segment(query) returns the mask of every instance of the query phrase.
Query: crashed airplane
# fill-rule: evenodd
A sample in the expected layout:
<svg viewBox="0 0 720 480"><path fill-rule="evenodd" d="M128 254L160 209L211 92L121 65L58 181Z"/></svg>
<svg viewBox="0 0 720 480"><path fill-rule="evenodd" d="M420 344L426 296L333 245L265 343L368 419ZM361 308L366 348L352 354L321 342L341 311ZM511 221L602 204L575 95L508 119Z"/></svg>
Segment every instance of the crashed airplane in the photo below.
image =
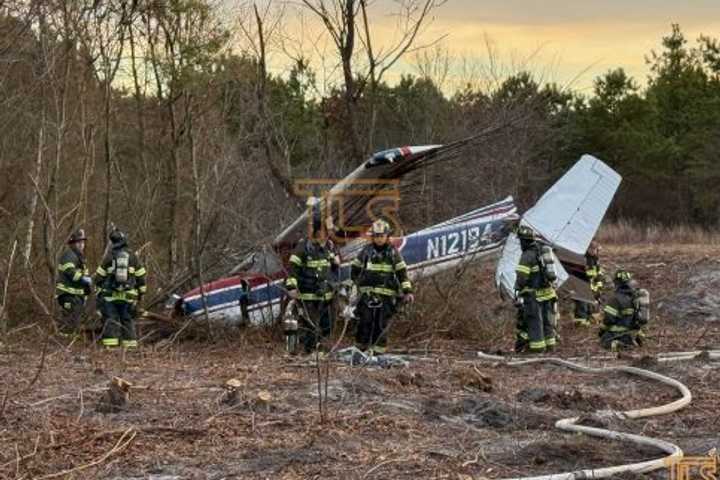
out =
<svg viewBox="0 0 720 480"><path fill-rule="evenodd" d="M528 225L540 234L544 242L552 246L561 261L558 283L568 282L576 296L584 296L584 254L596 232L622 178L603 162L589 155L585 155L543 195L533 207L520 217L512 197L410 234L391 239L401 252L408 266L410 278L415 281L470 262L497 261L496 283L502 295L513 297L515 270L520 254L519 242L513 231L518 224ZM226 277L210 282L183 295L174 305L176 313L191 317L203 316L232 325L269 325L279 318L286 295L284 285L289 254L308 229L308 214L307 210L276 238L271 248L252 254ZM384 195L406 174L434 162L453 158L459 150L470 142L466 140L445 146L439 145L400 148L377 153L340 182L333 185L320 201L325 202L335 197L346 198L331 215L343 219L343 225L364 225L365 230L370 223L368 204ZM341 261L338 284L349 277L350 263L367 241L362 227L349 234L349 239L339 250ZM351 195L359 189L366 195ZM332 211L331 205L324 205L328 212Z"/></svg>

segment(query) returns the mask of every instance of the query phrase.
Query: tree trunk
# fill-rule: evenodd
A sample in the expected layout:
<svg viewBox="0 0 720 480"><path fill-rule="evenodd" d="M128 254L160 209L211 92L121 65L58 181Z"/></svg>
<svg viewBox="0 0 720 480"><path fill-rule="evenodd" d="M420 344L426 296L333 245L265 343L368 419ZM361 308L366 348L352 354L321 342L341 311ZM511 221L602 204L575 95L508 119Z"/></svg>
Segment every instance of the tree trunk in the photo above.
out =
<svg viewBox="0 0 720 480"><path fill-rule="evenodd" d="M340 50L345 87L344 96L347 119L347 132L350 139L354 164L361 162L365 156L365 152L361 145L359 134L357 128L356 88L352 65L352 58L354 50L355 36L355 0L345 0L343 16L346 32L344 41L340 46Z"/></svg>
<svg viewBox="0 0 720 480"><path fill-rule="evenodd" d="M41 122L38 134L38 145L33 180L33 186L30 201L30 211L28 217L28 222L25 237L25 244L23 250L24 263L26 267L30 265L32 251L34 224L34 219L37 207L39 192L35 185L39 185L40 177L42 171L44 142L45 116L44 107L41 116Z"/></svg>
<svg viewBox="0 0 720 480"><path fill-rule="evenodd" d="M196 273L199 281L204 313L209 335L212 335L212 326L209 318L208 305L205 290L205 283L203 270L202 251L202 216L201 193L201 185L199 169L196 154L193 125L192 108L192 95L185 92L186 122L186 127L188 138L189 151L192 168L194 192L194 204L193 227L194 236L193 243L193 254Z"/></svg>
<svg viewBox="0 0 720 480"><path fill-rule="evenodd" d="M60 209L58 187L60 168L64 152L63 148L66 131L67 111L67 98L70 70L72 45L69 40L65 38L65 48L62 60L64 69L62 82L59 88L59 94L55 93L55 100L56 110L55 114L56 136L55 156L47 191L47 199L50 211L47 212L47 220L44 224L44 239L45 259L51 285L54 281L58 250L56 250L57 220ZM66 11L65 28L69 29Z"/></svg>
<svg viewBox="0 0 720 480"><path fill-rule="evenodd" d="M104 100L104 132L103 141L105 157L105 188L106 186L103 216L103 230L105 238L110 233L109 230L111 202L112 176L112 166L110 130L111 126L110 112L111 102L111 88L109 80L106 77L106 82Z"/></svg>
<svg viewBox="0 0 720 480"><path fill-rule="evenodd" d="M179 164L178 151L180 139L180 135L177 129L174 102L173 98L167 98L167 111L171 129L171 140L172 144L167 166L169 178L168 191L169 223L168 227L170 236L168 244L168 272L169 278L174 278L177 268L178 259L177 244L178 233L177 228L178 224L177 220L178 204L178 186Z"/></svg>

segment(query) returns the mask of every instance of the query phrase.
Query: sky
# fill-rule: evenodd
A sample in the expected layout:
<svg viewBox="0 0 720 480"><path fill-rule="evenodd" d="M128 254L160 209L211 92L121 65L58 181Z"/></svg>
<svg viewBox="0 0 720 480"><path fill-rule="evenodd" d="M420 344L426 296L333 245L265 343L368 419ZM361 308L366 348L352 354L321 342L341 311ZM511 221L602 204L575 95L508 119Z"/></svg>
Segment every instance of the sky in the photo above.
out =
<svg viewBox="0 0 720 480"><path fill-rule="evenodd" d="M489 36L506 56L527 57L538 51L532 62L545 76L562 84L572 82L577 89L588 88L596 76L616 67L623 67L640 82L644 83L648 70L645 59L652 49L659 49L661 38L670 31L672 23L678 23L692 44L701 33L720 38L720 0L564 0L450 0L438 9L431 28L438 33L444 30L448 35L444 43L452 50L460 51L467 49L482 51L483 39ZM378 0L391 5L390 0Z"/></svg>
<svg viewBox="0 0 720 480"><path fill-rule="evenodd" d="M552 81L579 91L590 91L594 78L614 68L622 67L643 86L649 70L644 60L652 49L659 49L662 36L670 32L672 23L678 23L692 45L700 34L720 38L720 0L448 0L445 4L434 11L432 21L419 39L419 44L429 44L442 38L437 47L449 53L453 60L450 74L451 80L463 81L469 77L468 67L461 67L462 59L487 72L488 43L492 45L501 70L507 74L528 67L543 81ZM396 10L397 0L372 0L371 26L378 48L391 42L397 36L396 19L391 13ZM390 82L404 72L418 72L416 55L409 55L387 76ZM303 30L308 38L315 35L311 26Z"/></svg>

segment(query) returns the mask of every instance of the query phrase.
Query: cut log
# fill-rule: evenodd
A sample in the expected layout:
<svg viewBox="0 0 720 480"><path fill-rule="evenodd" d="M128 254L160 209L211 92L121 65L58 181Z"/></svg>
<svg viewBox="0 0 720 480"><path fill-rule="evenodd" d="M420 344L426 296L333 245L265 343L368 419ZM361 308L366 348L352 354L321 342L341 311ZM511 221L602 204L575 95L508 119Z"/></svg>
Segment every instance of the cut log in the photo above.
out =
<svg viewBox="0 0 720 480"><path fill-rule="evenodd" d="M132 385L130 382L119 377L113 377L109 384L108 389L101 398L97 407L97 410L103 413L115 413L124 410L127 406L129 402L129 392Z"/></svg>

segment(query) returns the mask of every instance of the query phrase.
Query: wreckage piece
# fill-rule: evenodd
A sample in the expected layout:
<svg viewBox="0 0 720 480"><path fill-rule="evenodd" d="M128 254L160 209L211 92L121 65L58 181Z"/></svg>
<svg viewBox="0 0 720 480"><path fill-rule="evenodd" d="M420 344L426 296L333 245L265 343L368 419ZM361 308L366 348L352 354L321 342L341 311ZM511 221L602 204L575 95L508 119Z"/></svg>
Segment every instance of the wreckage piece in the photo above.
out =
<svg viewBox="0 0 720 480"><path fill-rule="evenodd" d="M328 185L322 180L310 180L296 184L296 193L307 196L314 196L320 200L319 210L327 213L328 199L346 198L350 201L342 203L337 212L332 208L333 218L342 222L341 228L348 226L354 229L349 238L356 238L363 235L362 227L369 227L373 220L366 207L376 199L391 190L399 189L403 197L408 197L400 181L408 174L442 162L452 161L460 157L471 148L487 144L493 137L502 135L509 126L516 122L524 120L519 116L500 119L492 125L468 137L442 145L406 146L377 152L342 180L332 185ZM308 231L308 216L310 212L306 211L274 239L273 247L283 260ZM324 183L331 188L321 194L315 190L322 187ZM355 195L357 190L363 191L362 195Z"/></svg>
<svg viewBox="0 0 720 480"><path fill-rule="evenodd" d="M352 366L361 366L387 368L394 367L408 367L410 363L409 358L403 355L389 354L385 354L377 356L368 354L355 347L354 346L339 350L333 353L333 358L341 362L346 363Z"/></svg>
<svg viewBox="0 0 720 480"><path fill-rule="evenodd" d="M467 213L408 235L391 239L406 261L410 278L415 281L466 263L494 259L505 246L496 275L497 284L512 297L519 249L510 232L520 219L511 196L502 201ZM269 325L279 318L286 292L284 286L287 273L283 266L283 256L305 233L307 218L305 213L275 239L273 250L265 249L250 256L231 276L206 284L187 293L175 303L176 313L192 317L207 314L210 319L232 325ZM573 251L586 248L596 231L619 183L619 176L599 160L586 155L543 196L522 221L532 226L554 246ZM434 161L446 160L460 153L470 139L444 146L405 147L376 154L337 186L336 194L352 187L352 179L394 179ZM350 274L349 264L367 242L367 238L357 237L342 247L340 253L342 263L336 283L348 281ZM361 223L369 197L361 197L345 207L344 218ZM584 265L563 261L577 276L582 274ZM559 274L561 282L570 276L561 270Z"/></svg>
<svg viewBox="0 0 720 480"><path fill-rule="evenodd" d="M391 239L392 243L400 250L406 262L410 279L417 280L457 266L464 263L493 258L498 254L512 225L518 218L512 196L503 201L471 211L466 214L438 225L424 229L406 236ZM242 273L206 284L203 289L197 288L183 296L178 306L182 314L190 316L204 315L204 308L207 304L209 318L231 325L245 324L259 326L271 324L279 316L285 293L284 283L286 276L285 270L267 275L252 272ZM350 279L350 263L365 244L365 240L359 240L341 248L342 263L336 281L340 283ZM263 251L262 256L267 257L271 253ZM264 261L268 265L278 259Z"/></svg>
<svg viewBox="0 0 720 480"><path fill-rule="evenodd" d="M655 448L669 454L662 458L630 464L531 477L518 477L510 480L572 480L598 478L606 478L623 473L645 473L669 467L683 459L683 451L676 444L641 435L615 431L602 428L578 425L582 417L560 419L555 423L556 428L575 434L579 433L610 440L618 440ZM599 368L588 367L559 358L553 357L513 360L504 357L478 352L478 357L482 360L504 363L509 366L519 366L542 363L547 363L562 366L582 373L601 374L614 374L620 372L659 382L673 388L681 394L680 398L665 405L621 412L607 411L595 413L599 415L613 415L628 419L636 419L673 413L689 405L692 400L692 394L684 384L674 379L651 371L629 366L615 366Z"/></svg>
<svg viewBox="0 0 720 480"><path fill-rule="evenodd" d="M579 161L566 173L544 194L533 207L523 214L522 222L541 234L551 245L566 249L577 254L583 255L594 237L619 186L622 178L619 174L600 160L590 155L583 155Z"/></svg>
<svg viewBox="0 0 720 480"><path fill-rule="evenodd" d="M581 265L567 260L576 255L583 255L596 233L621 181L620 175L600 160L590 155L583 155L579 161L554 184L538 201L535 205L522 215L520 224L528 226L539 234L541 242L551 245L556 250L570 252L564 256L565 261L559 262L556 256L556 265L568 265L577 276L584 272L584 258ZM515 234L510 234L505 244L496 272L496 286L505 297L514 298L515 270L521 255L520 243ZM568 272L562 268L558 275L557 286L562 286L569 277Z"/></svg>
<svg viewBox="0 0 720 480"><path fill-rule="evenodd" d="M316 197L320 203L319 207L321 211L326 211L328 198L346 198L352 201L343 205L343 211L338 212L337 217L343 220L346 225L369 225L372 221L366 214L365 208L374 196L380 195L389 188L393 188L395 182L407 173L423 167L426 163L448 151L449 147L441 145L428 145L424 146L408 146L377 152L343 179L332 185L324 185L322 180L309 180L304 187L313 190L324 186L328 187L328 191ZM280 253L292 250L299 240L308 234L309 212L305 211L273 240L273 248ZM352 195L359 190L366 192L359 196ZM298 193L310 196L312 191Z"/></svg>

